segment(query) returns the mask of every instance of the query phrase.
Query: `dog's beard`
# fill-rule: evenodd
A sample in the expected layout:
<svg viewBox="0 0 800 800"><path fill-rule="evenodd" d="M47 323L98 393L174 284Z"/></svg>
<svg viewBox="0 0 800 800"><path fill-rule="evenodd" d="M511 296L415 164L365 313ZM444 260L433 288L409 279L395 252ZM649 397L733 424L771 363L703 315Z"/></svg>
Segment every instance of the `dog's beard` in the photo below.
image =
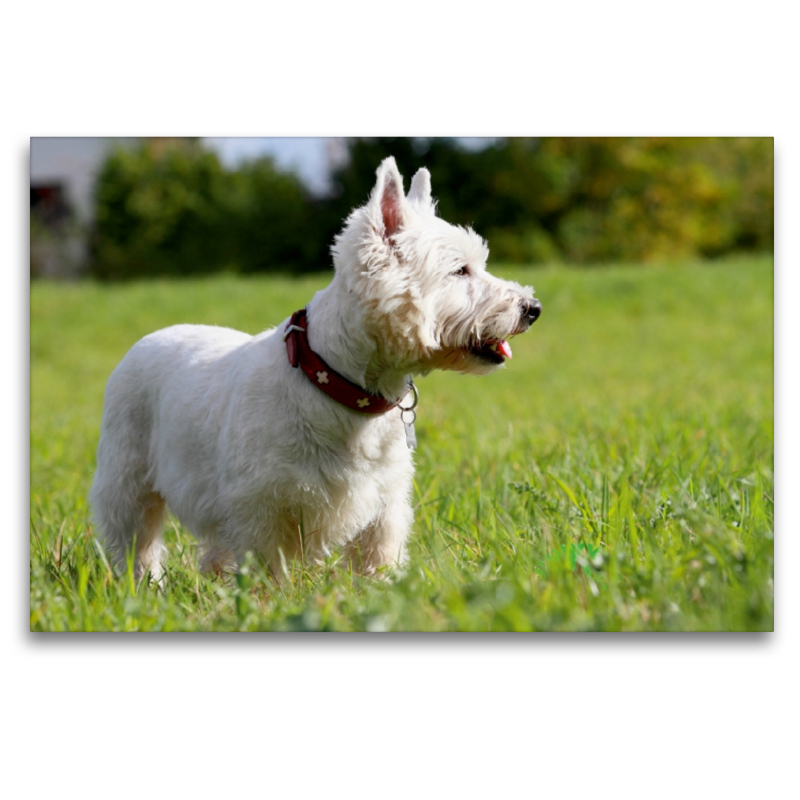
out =
<svg viewBox="0 0 800 800"><path fill-rule="evenodd" d="M428 354L424 361L426 371L436 369L460 372L466 374L482 375L491 373L503 366L512 356L511 347L507 340L527 329L528 325L521 321L512 322L513 328L502 334L496 324L499 320L495 320L492 332L473 333L459 329L457 337L449 338L445 332L442 344Z"/></svg>
<svg viewBox="0 0 800 800"><path fill-rule="evenodd" d="M504 365L505 359L494 361L478 355L467 346L451 348L445 348L431 352L421 363L424 371L440 370L455 371L463 374L484 375L495 371Z"/></svg>

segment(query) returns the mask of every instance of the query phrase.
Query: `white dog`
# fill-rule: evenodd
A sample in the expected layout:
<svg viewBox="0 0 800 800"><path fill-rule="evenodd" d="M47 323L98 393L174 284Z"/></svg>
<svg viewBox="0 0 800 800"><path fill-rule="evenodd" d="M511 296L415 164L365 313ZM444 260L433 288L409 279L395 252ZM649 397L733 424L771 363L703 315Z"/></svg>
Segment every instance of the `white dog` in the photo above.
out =
<svg viewBox="0 0 800 800"><path fill-rule="evenodd" d="M97 470L91 494L95 523L118 566L133 552L135 575L161 576L164 548L161 537L165 504L203 545L202 570L229 570L250 550L262 557L277 577L291 557L317 560L341 545L354 568L366 574L403 561L411 522L413 411L417 396L410 377L438 368L478 374L491 372L512 356L506 338L526 330L542 310L531 289L495 278L486 271L487 245L473 230L451 226L436 216L427 169L417 171L407 197L393 157L381 163L369 203L351 214L332 248L335 277L304 309L274 329L255 336L223 328L178 324L138 341L111 375L106 389Z"/></svg>

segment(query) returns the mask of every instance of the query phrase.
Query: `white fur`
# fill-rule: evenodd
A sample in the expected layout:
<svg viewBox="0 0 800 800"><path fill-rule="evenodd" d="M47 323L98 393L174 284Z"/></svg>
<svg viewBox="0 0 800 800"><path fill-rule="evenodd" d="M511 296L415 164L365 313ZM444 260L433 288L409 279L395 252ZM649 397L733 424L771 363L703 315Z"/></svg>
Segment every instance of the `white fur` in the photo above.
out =
<svg viewBox="0 0 800 800"><path fill-rule="evenodd" d="M91 495L95 523L117 564L124 566L127 552L133 551L137 578L148 571L157 579L162 571L161 525L165 504L204 546L201 568L218 571L234 567L248 550L259 554L278 576L288 558L317 560L341 545L356 569L366 573L403 561L412 517L410 502L413 466L398 408L377 417L353 412L330 399L288 362L282 333L288 320L256 337L221 327L179 325L153 333L136 344L114 371L107 384L95 479ZM440 368L483 374L496 367L466 349L471 343L504 338L528 327L520 312L533 292L486 273L487 245L471 230L449 225L436 216L427 169L416 173L407 198L394 159L388 158L378 168L376 185L367 205L352 212L334 245L335 278L308 304L309 344L329 365L350 380L392 399L404 395L409 377Z"/></svg>

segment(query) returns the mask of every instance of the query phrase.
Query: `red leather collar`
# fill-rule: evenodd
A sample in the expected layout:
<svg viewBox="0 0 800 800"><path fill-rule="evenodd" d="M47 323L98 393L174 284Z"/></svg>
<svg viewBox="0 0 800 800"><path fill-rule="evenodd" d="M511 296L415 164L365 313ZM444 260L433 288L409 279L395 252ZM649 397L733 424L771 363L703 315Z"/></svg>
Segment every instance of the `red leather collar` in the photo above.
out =
<svg viewBox="0 0 800 800"><path fill-rule="evenodd" d="M357 412L368 414L379 414L384 413L398 406L400 401L392 402L381 396L373 394L346 379L331 368L310 347L307 336L308 321L305 308L293 314L285 330L284 338L286 342L288 359L292 367L301 369L315 386L337 402Z"/></svg>

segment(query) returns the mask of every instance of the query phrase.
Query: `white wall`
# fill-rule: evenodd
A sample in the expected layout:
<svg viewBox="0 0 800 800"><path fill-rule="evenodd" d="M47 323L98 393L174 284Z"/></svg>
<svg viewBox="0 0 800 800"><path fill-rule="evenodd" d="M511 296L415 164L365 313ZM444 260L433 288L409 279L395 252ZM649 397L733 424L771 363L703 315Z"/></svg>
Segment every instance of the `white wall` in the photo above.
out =
<svg viewBox="0 0 800 800"><path fill-rule="evenodd" d="M92 213L92 195L97 174L107 154L116 146L126 147L135 146L139 140L133 137L31 137L30 184L62 184L65 188L67 199L82 222L90 222Z"/></svg>

